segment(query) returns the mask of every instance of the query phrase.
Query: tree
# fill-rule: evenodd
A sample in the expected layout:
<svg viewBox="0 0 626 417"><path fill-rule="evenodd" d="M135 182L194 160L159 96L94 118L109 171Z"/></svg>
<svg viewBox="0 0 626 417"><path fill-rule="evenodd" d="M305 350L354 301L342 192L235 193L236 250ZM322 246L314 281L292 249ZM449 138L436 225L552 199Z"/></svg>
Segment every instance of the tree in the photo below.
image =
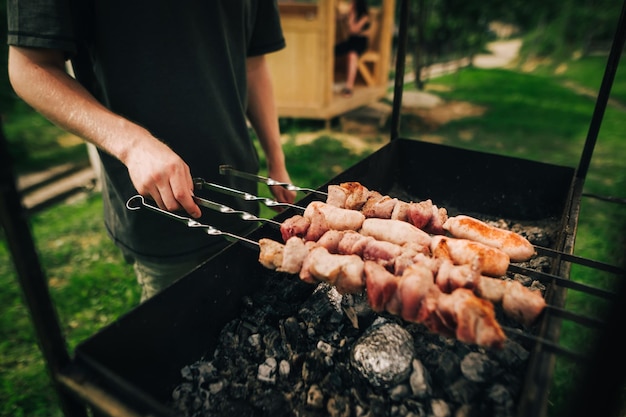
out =
<svg viewBox="0 0 626 417"><path fill-rule="evenodd" d="M524 55L529 56L549 57L555 60L569 60L575 52L585 56L599 46L607 48L613 38L621 6L619 2L612 0L486 0L479 1L447 0L409 0L409 21L407 53L413 57L413 69L416 76L416 87L421 89L425 86L421 74L424 67L437 62L442 62L461 57L466 57L470 59L485 48L487 42L492 40L488 25L495 20L517 26L524 37Z"/></svg>

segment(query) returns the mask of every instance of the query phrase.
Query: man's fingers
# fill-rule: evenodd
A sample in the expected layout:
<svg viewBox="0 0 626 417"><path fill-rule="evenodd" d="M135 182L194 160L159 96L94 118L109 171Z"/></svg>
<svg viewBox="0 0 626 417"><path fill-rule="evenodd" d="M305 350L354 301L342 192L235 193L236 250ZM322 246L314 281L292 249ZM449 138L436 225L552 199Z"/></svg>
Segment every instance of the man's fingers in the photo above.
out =
<svg viewBox="0 0 626 417"><path fill-rule="evenodd" d="M153 187L148 193L147 197L151 198L156 204L161 209L165 210L167 209L162 199L159 191L157 187Z"/></svg>
<svg viewBox="0 0 626 417"><path fill-rule="evenodd" d="M190 176L184 176L181 182L178 177L172 179L171 188L174 194L173 195L178 203L188 214L194 218L199 218L202 213L200 208L195 202L193 198L193 182Z"/></svg>
<svg viewBox="0 0 626 417"><path fill-rule="evenodd" d="M288 190L281 186L271 186L270 189L271 192L274 196L277 201L284 203L288 203L292 204L295 202L296 192Z"/></svg>

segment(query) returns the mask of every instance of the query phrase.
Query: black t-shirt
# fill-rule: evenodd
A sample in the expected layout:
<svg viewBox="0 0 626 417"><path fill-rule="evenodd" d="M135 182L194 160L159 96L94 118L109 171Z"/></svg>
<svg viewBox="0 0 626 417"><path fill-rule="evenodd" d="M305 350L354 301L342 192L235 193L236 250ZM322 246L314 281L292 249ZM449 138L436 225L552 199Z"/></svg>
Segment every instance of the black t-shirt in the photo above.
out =
<svg viewBox="0 0 626 417"><path fill-rule="evenodd" d="M255 194L257 185L250 181L219 175L219 164L229 164L243 171L255 173L258 169L258 156L249 135L245 113L247 103L246 58L279 50L285 43L275 0L143 0L8 0L8 44L20 46L62 49L71 60L78 80L111 110L145 127L179 154L191 168L193 176ZM107 230L117 244L131 255L159 259L187 258L212 247L220 247L226 244L224 237L207 235L149 210L129 211L124 204L135 192L125 166L109 155L100 153L104 169L103 196ZM204 208L202 221L224 231L246 233L252 226L236 216L221 214ZM198 194L240 210L257 212L257 204L218 194Z"/></svg>

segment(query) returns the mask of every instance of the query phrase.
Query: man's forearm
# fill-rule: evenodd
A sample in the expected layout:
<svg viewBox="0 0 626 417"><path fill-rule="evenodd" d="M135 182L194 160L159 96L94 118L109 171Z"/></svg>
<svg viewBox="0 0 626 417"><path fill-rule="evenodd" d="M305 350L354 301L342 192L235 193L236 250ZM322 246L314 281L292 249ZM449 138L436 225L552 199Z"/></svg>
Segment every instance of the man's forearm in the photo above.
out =
<svg viewBox="0 0 626 417"><path fill-rule="evenodd" d="M94 144L124 162L128 149L133 149L133 131L138 139L148 133L142 128L111 112L102 105L79 83L65 71L64 62L60 52L16 47L9 48L9 74L11 83L16 93L26 102L51 121L66 130ZM125 136L124 141L118 139Z"/></svg>
<svg viewBox="0 0 626 417"><path fill-rule="evenodd" d="M248 58L248 117L257 134L267 160L269 177L281 182L291 182L287 169L281 141L277 114L275 104L270 72L264 57ZM269 187L278 201L293 203L295 199L296 193L279 186Z"/></svg>
<svg viewBox="0 0 626 417"><path fill-rule="evenodd" d="M249 59L250 65L248 71L248 116L252 125L256 132L267 159L269 166L279 169L285 165L284 157L280 138L280 134L272 84L268 66L263 57L257 57Z"/></svg>

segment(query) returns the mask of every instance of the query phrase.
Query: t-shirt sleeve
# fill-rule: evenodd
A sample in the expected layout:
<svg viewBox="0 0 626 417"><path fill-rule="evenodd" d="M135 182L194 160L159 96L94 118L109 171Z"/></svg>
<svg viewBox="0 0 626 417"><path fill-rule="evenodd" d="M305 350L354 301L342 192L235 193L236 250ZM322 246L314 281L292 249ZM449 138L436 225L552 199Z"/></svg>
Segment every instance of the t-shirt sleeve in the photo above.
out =
<svg viewBox="0 0 626 417"><path fill-rule="evenodd" d="M256 56L277 51L284 48L286 44L282 29L278 7L276 0L258 0L258 4L254 27L248 50L248 56Z"/></svg>
<svg viewBox="0 0 626 417"><path fill-rule="evenodd" d="M69 55L76 53L76 45L68 0L7 0L7 44L25 47L32 47L63 50Z"/></svg>

